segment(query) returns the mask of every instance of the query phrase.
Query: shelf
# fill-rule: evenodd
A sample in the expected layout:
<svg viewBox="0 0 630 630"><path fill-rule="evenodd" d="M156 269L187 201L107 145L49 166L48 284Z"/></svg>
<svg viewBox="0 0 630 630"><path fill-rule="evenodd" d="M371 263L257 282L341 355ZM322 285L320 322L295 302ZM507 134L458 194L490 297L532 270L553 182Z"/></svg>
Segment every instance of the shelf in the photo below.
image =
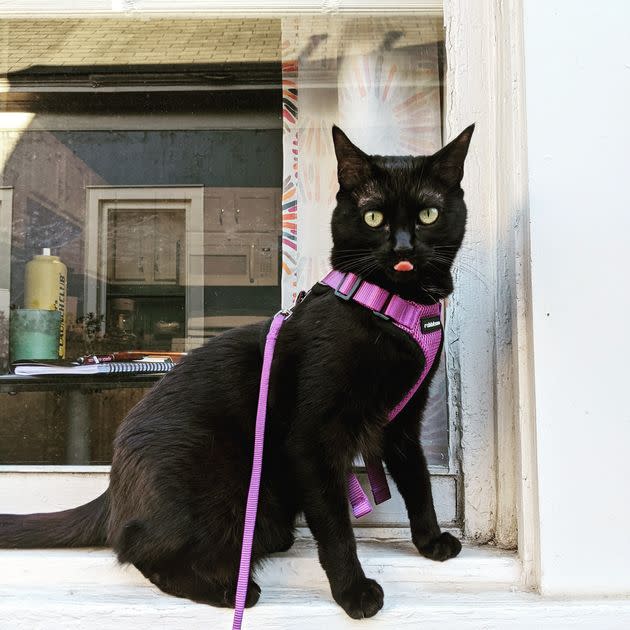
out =
<svg viewBox="0 0 630 630"><path fill-rule="evenodd" d="M0 376L0 394L15 394L25 392L58 391L78 391L87 392L111 389L126 388L150 388L165 375L163 374L139 374L85 375L65 375L27 376L9 374Z"/></svg>

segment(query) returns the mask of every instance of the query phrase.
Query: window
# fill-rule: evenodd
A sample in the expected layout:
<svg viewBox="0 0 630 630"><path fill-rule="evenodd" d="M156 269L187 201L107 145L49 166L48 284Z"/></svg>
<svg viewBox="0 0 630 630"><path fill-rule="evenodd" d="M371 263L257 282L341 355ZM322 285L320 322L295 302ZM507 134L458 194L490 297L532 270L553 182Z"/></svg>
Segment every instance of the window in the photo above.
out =
<svg viewBox="0 0 630 630"><path fill-rule="evenodd" d="M11 269L0 285L0 325L25 306L26 264L46 247L68 267L65 317L66 357L131 349L178 351L190 349L223 329L268 317L326 274L330 243L329 220L337 187L330 129L337 122L365 151L385 154L432 153L442 144L444 53L443 26L440 14L311 15L246 19L163 17L113 19L106 17L46 18L10 20L5 55L8 89L3 95L0 234L7 242L0 268ZM142 397L156 379L18 379L0 376L5 420L0 428L0 463L7 465L106 465L110 462L112 437L125 412ZM434 475L438 513L445 524L458 521L458 472L443 362L434 387L424 427L424 444ZM380 522L406 522L400 503L373 514ZM49 32L51 47L32 47L32 33ZM11 358L7 344L0 345L0 367L6 373Z"/></svg>

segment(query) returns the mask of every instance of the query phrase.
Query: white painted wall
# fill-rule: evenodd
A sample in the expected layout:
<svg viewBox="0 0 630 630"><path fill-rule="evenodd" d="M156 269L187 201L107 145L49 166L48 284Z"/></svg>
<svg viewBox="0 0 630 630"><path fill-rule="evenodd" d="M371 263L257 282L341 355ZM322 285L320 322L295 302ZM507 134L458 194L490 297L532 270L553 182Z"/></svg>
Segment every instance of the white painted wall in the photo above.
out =
<svg viewBox="0 0 630 630"><path fill-rule="evenodd" d="M630 593L630 505L628 489L630 477L629 330L630 306L627 251L630 240L630 206L627 189L630 172L630 3L625 0L594 2L567 0L524 0L524 19L532 269L534 347L540 524L541 591L546 594L595 594Z"/></svg>

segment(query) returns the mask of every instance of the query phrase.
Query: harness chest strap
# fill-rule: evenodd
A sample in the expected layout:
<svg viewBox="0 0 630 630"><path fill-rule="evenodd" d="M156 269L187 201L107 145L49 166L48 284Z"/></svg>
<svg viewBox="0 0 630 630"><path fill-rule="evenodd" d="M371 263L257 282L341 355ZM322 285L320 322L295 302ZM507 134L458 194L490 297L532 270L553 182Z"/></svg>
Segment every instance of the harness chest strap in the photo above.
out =
<svg viewBox="0 0 630 630"><path fill-rule="evenodd" d="M397 405L390 412L388 418L390 422L402 411L424 381L435 361L441 345L442 337L442 329L440 320L441 304L424 305L408 301L374 284L364 281L354 274L333 270L320 282L334 289L337 297L348 301L352 300L371 310L377 316L388 320L411 336L418 345L425 358L424 367L417 381ZM391 498L390 492L381 458L370 458L365 461L368 477L375 503L379 504ZM354 516L358 518L372 511L370 502L354 474L350 474L348 481L348 494Z"/></svg>

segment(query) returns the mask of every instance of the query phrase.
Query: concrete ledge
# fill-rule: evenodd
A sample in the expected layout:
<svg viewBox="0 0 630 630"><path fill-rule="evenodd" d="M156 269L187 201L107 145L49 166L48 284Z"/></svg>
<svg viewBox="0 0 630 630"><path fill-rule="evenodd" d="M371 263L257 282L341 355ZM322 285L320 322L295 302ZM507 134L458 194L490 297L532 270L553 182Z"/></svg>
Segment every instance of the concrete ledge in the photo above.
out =
<svg viewBox="0 0 630 630"><path fill-rule="evenodd" d="M463 589L492 585L509 589L518 584L520 577L520 564L515 554L488 547L465 546L458 557L443 563L433 562L420 556L411 542L397 539L388 540L364 539L358 542L359 555L367 575L386 583L400 582L421 583L431 588L435 586ZM132 566L119 566L112 551L103 549L48 549L44 550L0 550L0 584L18 588L48 588L51 584L71 588L90 585L133 586L148 586L148 581ZM257 581L264 590L268 587L281 588L309 588L314 586L328 590L327 580L318 560L314 541L299 538L289 552L272 556L257 573Z"/></svg>
<svg viewBox="0 0 630 630"><path fill-rule="evenodd" d="M385 590L385 607L375 618L359 622L349 619L332 600L327 582L317 560L314 544L307 536L300 538L290 552L272 557L257 577L263 592L259 605L246 612L244 629L282 630L292 628L303 630L333 630L363 626L376 630L405 628L440 629L515 628L529 630L538 625L553 628L627 629L630 625L630 600L551 600L519 590L520 565L516 554L487 547L465 546L459 557L445 563L435 563L419 557L410 543L399 538L404 529L385 541L381 530L375 539L364 532L359 543L359 552L367 574L379 580ZM0 550L0 630L68 630L89 628L93 630L153 630L157 627L178 630L218 630L231 628L231 611L213 608L164 595L133 568L118 566L111 550L79 549L75 550Z"/></svg>

